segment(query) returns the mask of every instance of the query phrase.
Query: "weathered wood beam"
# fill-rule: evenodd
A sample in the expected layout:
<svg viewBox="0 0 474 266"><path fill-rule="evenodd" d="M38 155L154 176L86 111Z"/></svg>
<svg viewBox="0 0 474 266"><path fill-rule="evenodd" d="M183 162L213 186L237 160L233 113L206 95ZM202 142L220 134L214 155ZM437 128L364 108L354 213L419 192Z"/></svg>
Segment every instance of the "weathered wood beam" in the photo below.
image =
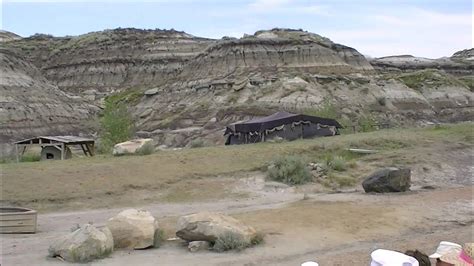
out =
<svg viewBox="0 0 474 266"><path fill-rule="evenodd" d="M87 157L87 151L84 147L83 144L80 144L80 146L82 150L86 157Z"/></svg>
<svg viewBox="0 0 474 266"><path fill-rule="evenodd" d="M16 155L16 160L18 164L20 160L19 156L18 145L18 144L15 145Z"/></svg>
<svg viewBox="0 0 474 266"><path fill-rule="evenodd" d="M64 160L65 158L65 144L63 143L61 143L61 160Z"/></svg>

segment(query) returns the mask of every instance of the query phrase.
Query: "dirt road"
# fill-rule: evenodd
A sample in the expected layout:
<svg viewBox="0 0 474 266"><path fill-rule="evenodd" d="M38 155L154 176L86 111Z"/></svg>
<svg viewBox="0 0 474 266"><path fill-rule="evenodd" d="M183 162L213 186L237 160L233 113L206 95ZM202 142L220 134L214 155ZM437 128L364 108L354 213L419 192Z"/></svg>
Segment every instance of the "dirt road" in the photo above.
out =
<svg viewBox="0 0 474 266"><path fill-rule="evenodd" d="M221 201L209 203L183 204L157 204L144 207L152 212L158 218L168 237L172 237L174 226L177 216L202 210L216 211L228 213L266 233L265 244L237 253L233 252L227 253L203 252L195 254L189 253L180 241L167 241L160 249L154 249L131 251L119 250L114 252L111 257L92 263L94 265L297 265L306 260L316 260L324 265L367 265L369 253L376 248L386 248L401 250L417 248L427 253L432 251L440 240L449 240L461 243L473 240L473 186L465 187L415 191L399 194L370 195L359 192L330 194L317 194L309 195L309 199L303 200L301 194L284 191L267 192L267 196L262 194L257 198L238 201ZM2 265L59 265L65 263L54 259L46 258L48 246L55 237L67 233L74 224L90 222L99 225L124 208L79 212L51 213L39 216L39 233L32 235L2 235Z"/></svg>

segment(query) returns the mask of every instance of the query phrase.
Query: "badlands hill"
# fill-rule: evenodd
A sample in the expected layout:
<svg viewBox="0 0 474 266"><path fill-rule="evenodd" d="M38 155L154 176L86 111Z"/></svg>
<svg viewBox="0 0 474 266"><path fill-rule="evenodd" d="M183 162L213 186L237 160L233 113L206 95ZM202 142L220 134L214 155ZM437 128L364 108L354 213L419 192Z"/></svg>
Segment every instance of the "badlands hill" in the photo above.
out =
<svg viewBox="0 0 474 266"><path fill-rule="evenodd" d="M96 115L98 110L97 107L86 102L78 96L70 95L62 91L55 85L44 77L38 69L19 55L9 50L0 49L0 71L2 75L0 82L0 143L4 143L33 135L60 134L76 134L81 133L90 134L88 128L83 128L81 125Z"/></svg>
<svg viewBox="0 0 474 266"><path fill-rule="evenodd" d="M9 69L15 73L23 71L20 65L27 65L43 83L30 83L31 91L40 90L48 84L49 91L41 94L57 100L65 96L64 104L82 106L71 111L53 108L64 116L73 115L77 121L95 115L96 106L100 106L103 98L112 94L115 101L126 104L133 115L139 136L154 137L158 143L170 146L183 146L198 138L205 138L214 143L222 143L222 129L227 123L280 110L303 112L314 112L324 106L330 106L339 119L353 123L367 116L381 122L389 121L393 124L407 124L442 121L454 121L469 120L473 113L472 72L472 49L459 52L448 58L428 59L405 56L379 58L368 60L355 49L336 43L319 35L299 30L279 29L260 31L239 39L225 37L219 40L202 38L174 30L115 29L67 37L55 37L48 35L36 35L3 43L4 50L21 58L11 64ZM35 134L34 130L16 131L25 124L16 119L17 110L3 108L7 123L0 128L4 133L2 140ZM64 129L76 130L69 121L56 120L56 125ZM32 94L28 99L19 100L22 104L47 101ZM2 86L6 94L20 99L16 90L11 86ZM44 115L44 124L49 126L48 117ZM41 118L45 112L36 112Z"/></svg>

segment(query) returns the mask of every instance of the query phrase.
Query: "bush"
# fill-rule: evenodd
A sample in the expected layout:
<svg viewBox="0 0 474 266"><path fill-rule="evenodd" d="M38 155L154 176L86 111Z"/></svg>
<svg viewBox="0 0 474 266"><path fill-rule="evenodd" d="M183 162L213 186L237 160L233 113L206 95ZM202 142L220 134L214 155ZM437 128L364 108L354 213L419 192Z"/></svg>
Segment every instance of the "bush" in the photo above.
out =
<svg viewBox="0 0 474 266"><path fill-rule="evenodd" d="M384 96L380 97L379 98L378 96L377 101L379 104L379 105L384 106L386 106L386 97Z"/></svg>
<svg viewBox="0 0 474 266"><path fill-rule="evenodd" d="M154 234L154 242L153 247L155 248L159 248L161 246L165 239L165 234L163 230L164 229L157 229Z"/></svg>
<svg viewBox="0 0 474 266"><path fill-rule="evenodd" d="M100 151L105 153L109 153L112 149L115 144L126 141L132 137L134 132L132 119L125 105L122 103L106 99L102 118L100 119L101 129L100 135L101 137Z"/></svg>
<svg viewBox="0 0 474 266"><path fill-rule="evenodd" d="M21 162L36 162L41 160L41 155L36 153L32 153L28 154L24 154L20 159Z"/></svg>
<svg viewBox="0 0 474 266"><path fill-rule="evenodd" d="M251 240L251 245L253 246L261 244L265 241L264 240L265 235L263 233L259 232L257 232L257 233Z"/></svg>
<svg viewBox="0 0 474 266"><path fill-rule="evenodd" d="M231 250L235 250L240 251L250 246L250 245L242 235L235 233L231 232L227 232L222 234L216 239L212 249L218 252L223 252Z"/></svg>
<svg viewBox="0 0 474 266"><path fill-rule="evenodd" d="M196 140L192 140L190 143L190 148L195 148L204 147L205 145L205 144L204 140L200 139L194 139Z"/></svg>
<svg viewBox="0 0 474 266"><path fill-rule="evenodd" d="M284 157L277 158L273 163L273 167L269 167L267 175L270 180L281 182L291 185L303 184L308 182L312 180L312 176L306 165L305 161L301 158L297 156L288 156Z"/></svg>
<svg viewBox="0 0 474 266"><path fill-rule="evenodd" d="M358 121L359 129L360 132L368 132L376 130L375 125L377 123L376 119L373 116L369 115L363 115L365 116L361 116Z"/></svg>
<svg viewBox="0 0 474 266"><path fill-rule="evenodd" d="M333 170L342 172L343 171L347 170L347 166L345 158L344 158L341 156L333 156L329 162L328 162Z"/></svg>
<svg viewBox="0 0 474 266"><path fill-rule="evenodd" d="M349 187L355 185L357 180L354 178L350 176L333 174L330 174L328 178L330 181L337 185L337 187Z"/></svg>
<svg viewBox="0 0 474 266"><path fill-rule="evenodd" d="M152 142L148 142L146 143L136 151L136 154L141 155L149 155L153 153L154 153L154 146Z"/></svg>
<svg viewBox="0 0 474 266"><path fill-rule="evenodd" d="M307 115L316 116L324 118L337 119L339 118L338 112L338 108L328 100L325 100L318 109L309 109L303 110L303 113Z"/></svg>

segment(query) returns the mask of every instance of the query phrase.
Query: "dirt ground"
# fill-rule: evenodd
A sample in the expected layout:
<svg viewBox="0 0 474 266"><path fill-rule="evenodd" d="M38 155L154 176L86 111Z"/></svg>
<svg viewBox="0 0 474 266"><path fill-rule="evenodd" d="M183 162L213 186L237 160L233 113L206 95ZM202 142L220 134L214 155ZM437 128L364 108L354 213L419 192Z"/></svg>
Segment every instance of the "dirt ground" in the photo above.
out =
<svg viewBox="0 0 474 266"><path fill-rule="evenodd" d="M159 249L135 250L116 250L110 257L91 263L95 265L298 265L307 260L314 260L323 265L368 265L370 252L378 247L397 250L418 249L426 253L432 252L440 241L445 240L462 243L474 240L474 196L472 132L467 137L465 129L451 132L448 139L442 131L394 131L320 140L255 146L237 147L230 149L208 148L157 154L143 157L80 159L62 162L13 164L2 167L2 204L16 204L38 208L38 233L23 235L0 235L1 265L65 265L61 261L46 257L48 247L56 237L66 234L76 225L90 222L100 226L123 209L133 207L149 210L158 220L168 239ZM354 143L359 147L376 147L381 151L375 155L353 158L355 167L350 169L348 175L355 173L362 177L375 168L393 164L409 166L412 170L412 192L384 194L364 194L358 178L356 186L331 189L315 183L293 187L265 180L265 173L257 170L276 153L299 153L312 157L322 149L333 151L349 145ZM177 218L182 215L206 210L227 213L254 227L265 234L265 243L239 252L216 253L211 251L189 253L181 241L175 239L174 233ZM249 157L246 153L261 151L261 155Z"/></svg>
<svg viewBox="0 0 474 266"><path fill-rule="evenodd" d="M274 195L266 198L263 194L256 200L226 201L198 204L158 204L143 207L149 210L158 218L168 237L173 237L175 223L178 216L200 210L225 212L255 227L266 234L265 244L239 252L217 253L211 252L189 253L180 241L170 239L160 248L134 251L120 250L116 251L108 258L92 263L92 265L284 265L297 265L307 260L315 260L324 265L368 265L370 251L379 248L388 248L402 251L416 248L428 253L434 250L439 241L446 240L462 243L473 240L474 221L473 204L473 186L465 187L415 191L399 194L372 195L359 192L309 195L303 200L302 195L287 191L269 192L282 195L278 201ZM51 213L39 216L39 233L30 235L2 235L2 265L57 265L65 263L54 259L46 258L48 246L55 237L67 233L74 224L92 222L97 225L103 225L106 220L122 209L105 209L81 212Z"/></svg>

